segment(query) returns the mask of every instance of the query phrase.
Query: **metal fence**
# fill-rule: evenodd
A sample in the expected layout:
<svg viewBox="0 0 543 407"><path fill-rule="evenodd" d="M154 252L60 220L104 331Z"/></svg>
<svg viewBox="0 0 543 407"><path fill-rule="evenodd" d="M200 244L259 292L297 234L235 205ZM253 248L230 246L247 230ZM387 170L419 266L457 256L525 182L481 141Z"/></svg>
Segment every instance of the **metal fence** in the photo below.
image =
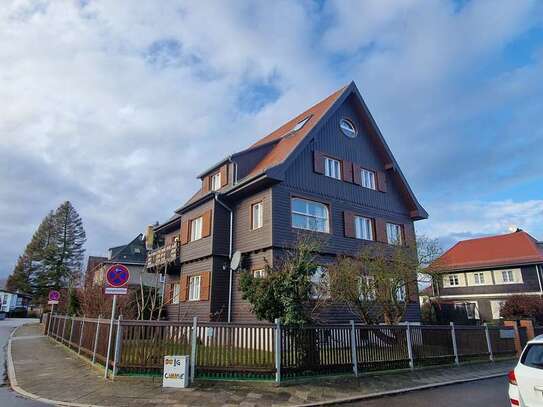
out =
<svg viewBox="0 0 543 407"><path fill-rule="evenodd" d="M389 326L371 326L355 324L291 327L277 324L235 324L203 322L133 321L118 319L110 326L109 320L54 315L46 320L45 329L49 336L84 356L111 369L113 374L138 375L162 375L164 355L191 355L191 376L202 378L242 378L286 380L298 377L328 374L362 373L379 370L413 368L430 365L460 363L476 359L492 360L496 357L515 355L514 328L482 326L424 326L412 324ZM108 342L110 350L108 358Z"/></svg>

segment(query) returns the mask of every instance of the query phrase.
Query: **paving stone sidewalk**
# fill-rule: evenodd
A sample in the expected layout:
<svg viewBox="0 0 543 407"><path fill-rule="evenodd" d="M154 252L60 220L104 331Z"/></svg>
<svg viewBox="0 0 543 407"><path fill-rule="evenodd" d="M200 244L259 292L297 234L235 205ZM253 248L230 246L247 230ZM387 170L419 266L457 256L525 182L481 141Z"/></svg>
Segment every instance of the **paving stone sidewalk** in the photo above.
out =
<svg viewBox="0 0 543 407"><path fill-rule="evenodd" d="M42 335L40 325L29 325L18 329L12 341L12 354L18 385L26 391L46 399L85 404L104 406L151 406L161 404L173 406L226 406L230 405L255 406L297 405L342 399L371 393L393 391L400 389L473 378L495 374L504 374L515 364L512 360L493 363L472 364L459 367L445 367L395 373L367 375L356 379L352 378L320 380L309 383L276 387L272 383L250 382L203 382L190 389L165 389L161 387L160 379L150 379L124 378L113 382L103 379L101 372L63 346Z"/></svg>

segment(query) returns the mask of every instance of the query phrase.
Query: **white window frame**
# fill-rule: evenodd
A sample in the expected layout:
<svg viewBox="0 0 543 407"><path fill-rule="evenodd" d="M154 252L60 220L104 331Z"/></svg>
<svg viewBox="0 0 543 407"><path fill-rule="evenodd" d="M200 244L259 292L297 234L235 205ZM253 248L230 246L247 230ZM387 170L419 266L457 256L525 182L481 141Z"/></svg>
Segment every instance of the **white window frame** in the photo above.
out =
<svg viewBox="0 0 543 407"><path fill-rule="evenodd" d="M325 233L329 233L330 227L330 218L329 209L327 205L323 203L309 200L301 198L294 198L294 196L291 200L291 222L293 228L308 230L312 231ZM325 216L323 217L315 215L310 213L309 209L309 205L313 204L321 206L325 209ZM304 202L306 205L306 212L301 212L294 209L294 202L297 201ZM305 217L306 223L305 227L295 225L294 218L295 215ZM325 228L322 230L311 227L311 220L316 225L323 223Z"/></svg>
<svg viewBox="0 0 543 407"><path fill-rule="evenodd" d="M330 298L330 295L328 287L323 286L322 281L324 276L326 275L327 271L326 267L318 266L316 270L313 274L310 279L311 283L311 289L310 298L315 300L318 299L326 299Z"/></svg>
<svg viewBox="0 0 543 407"><path fill-rule="evenodd" d="M200 300L200 294L201 276L199 275L194 275L196 276L191 276L189 279L189 293L188 300L191 301L196 301Z"/></svg>
<svg viewBox="0 0 543 407"><path fill-rule="evenodd" d="M403 245L402 227L401 225L387 222L386 224L387 240L388 243L394 245ZM391 236L393 231L396 236Z"/></svg>
<svg viewBox="0 0 543 407"><path fill-rule="evenodd" d="M477 272L473 273L473 281L476 286L486 285L485 278L485 273L483 272Z"/></svg>
<svg viewBox="0 0 543 407"><path fill-rule="evenodd" d="M203 217L198 217L198 218L191 220L191 242L194 241L198 240L202 238L203 226Z"/></svg>
<svg viewBox="0 0 543 407"><path fill-rule="evenodd" d="M253 277L256 278L265 278L267 275L266 269L264 268L260 269L257 269L253 270Z"/></svg>
<svg viewBox="0 0 543 407"><path fill-rule="evenodd" d="M404 284L396 289L395 296L398 302L406 302L407 292L406 285Z"/></svg>
<svg viewBox="0 0 543 407"><path fill-rule="evenodd" d="M252 230L260 229L263 225L263 204L262 202L258 202L251 205L252 226Z"/></svg>
<svg viewBox="0 0 543 407"><path fill-rule="evenodd" d="M220 189L221 187L221 172L219 171L211 176L210 179L210 188L212 191L216 191Z"/></svg>
<svg viewBox="0 0 543 407"><path fill-rule="evenodd" d="M180 300L180 284L178 283L174 283L173 285L172 300L172 304L179 304Z"/></svg>
<svg viewBox="0 0 543 407"><path fill-rule="evenodd" d="M376 299L375 280L374 276L372 275L364 275L360 277L359 285L359 296L360 300L374 301ZM365 294L363 293L361 288L363 283L362 284L362 280L365 280L365 283L367 287L372 288Z"/></svg>
<svg viewBox="0 0 543 407"><path fill-rule="evenodd" d="M460 286L460 278L458 274L450 274L448 275L449 287L455 287Z"/></svg>
<svg viewBox="0 0 543 407"><path fill-rule="evenodd" d="M362 168L360 174L362 187L364 187L369 189L376 190L376 173L373 171Z"/></svg>
<svg viewBox="0 0 543 407"><path fill-rule="evenodd" d="M355 216L355 235L357 239L368 240L373 241L374 239L373 223L373 219L361 216Z"/></svg>
<svg viewBox="0 0 543 407"><path fill-rule="evenodd" d="M506 302L506 300L491 300L490 302L492 317L494 320L501 319L502 319L501 312L501 310ZM496 308L492 305L497 305L498 307L497 311L498 315L496 318L496 312L495 314Z"/></svg>
<svg viewBox="0 0 543 407"><path fill-rule="evenodd" d="M324 157L325 176L336 179L341 180L341 163L339 160L332 158L328 157Z"/></svg>
<svg viewBox="0 0 543 407"><path fill-rule="evenodd" d="M502 280L504 284L509 284L516 283L515 278L515 274L513 270L509 269L507 270L501 270ZM507 278L505 277L506 275L507 277Z"/></svg>

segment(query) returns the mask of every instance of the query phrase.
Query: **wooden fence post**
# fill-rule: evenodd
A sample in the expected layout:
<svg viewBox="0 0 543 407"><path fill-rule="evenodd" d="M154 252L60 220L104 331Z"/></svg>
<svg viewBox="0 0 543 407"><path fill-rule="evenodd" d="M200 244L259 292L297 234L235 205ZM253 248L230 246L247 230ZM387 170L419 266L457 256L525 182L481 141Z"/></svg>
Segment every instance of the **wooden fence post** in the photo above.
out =
<svg viewBox="0 0 543 407"><path fill-rule="evenodd" d="M490 338L489 329L487 324L485 321L484 326L485 330L485 334L486 338L490 361L494 362L494 359L491 341Z"/></svg>
<svg viewBox="0 0 543 407"><path fill-rule="evenodd" d="M280 319L276 317L275 322L275 347L274 351L275 355L275 366L276 370L275 381L279 384L281 380L281 326Z"/></svg>
<svg viewBox="0 0 543 407"><path fill-rule="evenodd" d="M191 339L192 343L191 350L191 356L190 365L191 363L190 379L191 383L194 383L195 375L197 351L197 318L196 315L193 319L192 335Z"/></svg>
<svg viewBox="0 0 543 407"><path fill-rule="evenodd" d="M122 328L121 323L122 315L119 315L117 322L117 329L115 343L115 350L113 363L112 380L114 379L118 371L118 365L121 353L122 339Z"/></svg>
<svg viewBox="0 0 543 407"><path fill-rule="evenodd" d="M71 317L70 334L68 342L68 347L70 347L72 343L73 332L74 324L74 320L75 318L73 314Z"/></svg>
<svg viewBox="0 0 543 407"><path fill-rule="evenodd" d="M351 352L352 356L353 372L355 377L358 377L358 369L357 352L356 335L355 324L354 320L350 320L351 328Z"/></svg>
<svg viewBox="0 0 543 407"><path fill-rule="evenodd" d="M453 348L455 360L455 364L458 365L459 365L459 359L457 345L456 339L454 322L451 321L450 324L451 328L451 332Z"/></svg>
<svg viewBox="0 0 543 407"><path fill-rule="evenodd" d="M95 338L94 342L93 349L92 363L95 364L96 360L96 356L97 346L99 336L100 324L101 315L99 315L97 321L96 325Z"/></svg>
<svg viewBox="0 0 543 407"><path fill-rule="evenodd" d="M409 361L409 365L411 370L415 369L414 368L414 361L412 348L411 327L409 322L406 322L406 332L407 346Z"/></svg>
<svg viewBox="0 0 543 407"><path fill-rule="evenodd" d="M65 314L64 319L63 327L62 332L62 343L66 342L65 341L65 332L66 326L67 314Z"/></svg>
<svg viewBox="0 0 543 407"><path fill-rule="evenodd" d="M82 341L84 329L85 320L85 316L84 315L81 321L81 330L80 334L78 350L78 354L80 354Z"/></svg>

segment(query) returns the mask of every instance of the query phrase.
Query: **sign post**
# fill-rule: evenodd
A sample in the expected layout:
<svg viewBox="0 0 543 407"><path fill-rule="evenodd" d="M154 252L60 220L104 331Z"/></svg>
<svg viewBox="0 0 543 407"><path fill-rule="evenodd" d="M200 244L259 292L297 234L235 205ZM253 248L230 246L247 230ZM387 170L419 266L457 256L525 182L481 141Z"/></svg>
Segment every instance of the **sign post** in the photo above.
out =
<svg viewBox="0 0 543 407"><path fill-rule="evenodd" d="M127 267L121 264L115 264L108 269L106 275L107 284L105 288L105 294L113 295L112 307L110 325L108 339L108 344L106 360L104 374L104 378L107 378L108 372L112 336L115 314L117 295L125 295L128 291L127 285L130 275L130 273Z"/></svg>
<svg viewBox="0 0 543 407"><path fill-rule="evenodd" d="M48 325L48 330L47 334L49 335L50 331L51 322L54 311L54 305L58 304L60 299L60 294L59 292L55 290L51 290L48 295L48 304L51 305L51 312Z"/></svg>

